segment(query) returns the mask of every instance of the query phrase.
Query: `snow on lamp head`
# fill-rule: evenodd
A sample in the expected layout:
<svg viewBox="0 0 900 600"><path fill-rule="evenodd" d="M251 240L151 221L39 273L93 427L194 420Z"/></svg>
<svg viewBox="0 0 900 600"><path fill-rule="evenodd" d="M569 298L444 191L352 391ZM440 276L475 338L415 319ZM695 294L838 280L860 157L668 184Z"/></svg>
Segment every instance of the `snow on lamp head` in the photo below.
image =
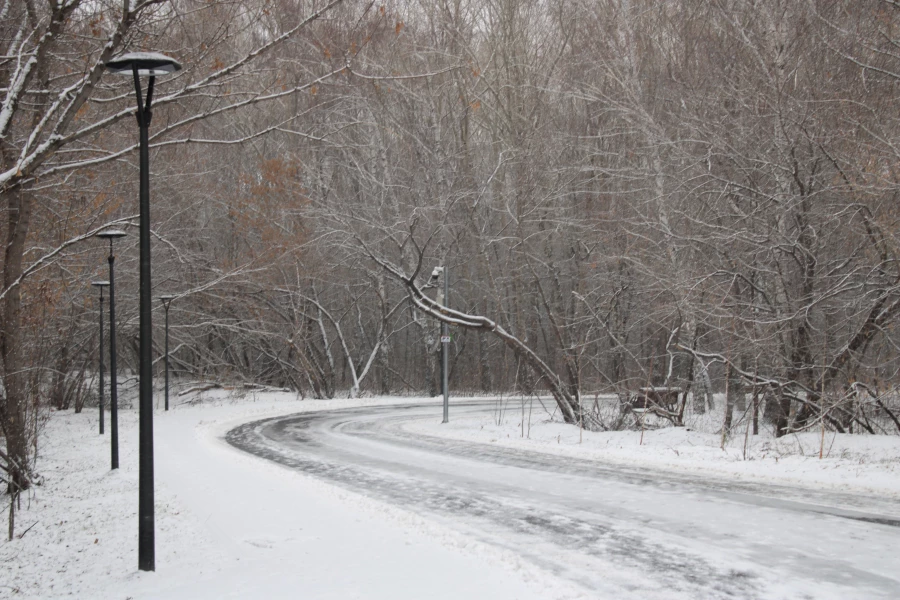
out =
<svg viewBox="0 0 900 600"><path fill-rule="evenodd" d="M136 66L139 76L153 76L169 74L182 69L181 64L177 61L166 55L156 52L133 52L124 54L107 62L105 67L111 72L131 76Z"/></svg>

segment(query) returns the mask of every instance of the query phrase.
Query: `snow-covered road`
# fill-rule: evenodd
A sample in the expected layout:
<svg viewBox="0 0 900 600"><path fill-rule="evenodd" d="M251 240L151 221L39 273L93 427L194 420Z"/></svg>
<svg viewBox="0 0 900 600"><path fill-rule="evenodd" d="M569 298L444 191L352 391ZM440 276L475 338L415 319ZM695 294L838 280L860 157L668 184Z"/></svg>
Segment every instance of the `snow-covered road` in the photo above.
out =
<svg viewBox="0 0 900 600"><path fill-rule="evenodd" d="M414 434L403 429L411 420L436 418L436 407L419 405L368 407L278 417L246 424L230 431L225 438L231 445L443 524L485 543L498 546L583 588L589 598L899 598L900 503L850 494L720 480L631 468ZM454 416L491 409L486 404L454 404Z"/></svg>

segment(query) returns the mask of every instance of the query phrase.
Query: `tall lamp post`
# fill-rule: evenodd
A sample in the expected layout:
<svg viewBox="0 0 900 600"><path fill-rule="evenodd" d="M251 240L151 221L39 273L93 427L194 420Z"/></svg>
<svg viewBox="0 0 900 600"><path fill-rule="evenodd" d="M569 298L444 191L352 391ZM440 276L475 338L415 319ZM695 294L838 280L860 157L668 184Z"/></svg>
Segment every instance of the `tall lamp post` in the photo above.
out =
<svg viewBox="0 0 900 600"><path fill-rule="evenodd" d="M181 66L177 61L163 54L151 52L138 52L123 55L106 63L108 71L133 76L137 100L137 119L139 127L140 151L139 299L139 524L138 569L145 571L155 571L155 538L153 453L152 358L150 225L149 202L149 126L152 116L151 107L155 76L167 74L180 70ZM142 100L140 76L149 77L146 99Z"/></svg>
<svg viewBox="0 0 900 600"><path fill-rule="evenodd" d="M441 370L442 376L443 408L443 418L442 423L449 423L449 401L448 378L448 361L450 337L449 332L449 325L442 320L441 332L442 366ZM436 286L438 278L442 278L443 282L443 292L438 292L437 303L445 307L449 306L448 298L449 294L448 271L445 265L434 269L431 276L431 283Z"/></svg>
<svg viewBox="0 0 900 600"><path fill-rule="evenodd" d="M110 415L111 469L119 469L118 439L117 400L117 362L116 339L115 296L114 269L115 257L113 251L113 243L115 239L123 237L127 234L120 230L106 230L97 234L96 237L109 240L109 246L110 250L108 258L109 270L109 303L110 337Z"/></svg>
<svg viewBox="0 0 900 600"><path fill-rule="evenodd" d="M109 285L109 281L94 281L91 285L100 289L100 293L99 300L100 304L99 325L99 398L98 404L99 408L99 434L104 435L104 357L103 308L104 298L103 291L105 287Z"/></svg>
<svg viewBox="0 0 900 600"><path fill-rule="evenodd" d="M442 423L449 423L449 369L448 364L450 337L449 325L445 320L442 324L442 333L441 337L442 351L442 374L443 396L443 418ZM443 305L449 308L449 293L448 270L445 265L442 270L443 280Z"/></svg>
<svg viewBox="0 0 900 600"><path fill-rule="evenodd" d="M169 320L168 315L171 302L176 296L171 294L168 294L157 297L163 304L165 311L165 344L164 348L165 352L165 358L164 362L165 368L165 410L169 411Z"/></svg>

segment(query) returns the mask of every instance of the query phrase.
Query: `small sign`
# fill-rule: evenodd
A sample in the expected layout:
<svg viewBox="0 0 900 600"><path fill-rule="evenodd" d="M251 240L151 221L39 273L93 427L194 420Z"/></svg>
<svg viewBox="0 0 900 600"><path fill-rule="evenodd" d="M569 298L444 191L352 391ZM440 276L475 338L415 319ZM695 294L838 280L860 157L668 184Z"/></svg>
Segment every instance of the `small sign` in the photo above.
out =
<svg viewBox="0 0 900 600"><path fill-rule="evenodd" d="M441 343L450 343L451 339L451 337L442 335L441 338Z"/></svg>

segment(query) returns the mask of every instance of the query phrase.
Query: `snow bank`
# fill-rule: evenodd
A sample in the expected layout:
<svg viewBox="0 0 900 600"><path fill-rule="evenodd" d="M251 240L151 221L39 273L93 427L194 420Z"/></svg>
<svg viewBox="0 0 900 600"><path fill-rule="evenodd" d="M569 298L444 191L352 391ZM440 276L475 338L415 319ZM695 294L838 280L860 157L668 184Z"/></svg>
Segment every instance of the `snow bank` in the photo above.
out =
<svg viewBox="0 0 900 600"><path fill-rule="evenodd" d="M620 465L655 468L671 472L703 473L708 477L786 484L900 498L900 436L825 433L823 459L819 459L821 432L815 431L775 438L769 426L760 421L760 434L754 437L746 422L736 422L722 449L722 410L687 418L687 428L666 427L642 431L590 432L551 420L538 402L524 401L524 425L521 399L508 398L501 401L497 398L493 413L455 418L451 404L450 423L442 424L431 421L412 421L403 425L405 431L497 445ZM544 401L548 408L552 407L553 399Z"/></svg>

